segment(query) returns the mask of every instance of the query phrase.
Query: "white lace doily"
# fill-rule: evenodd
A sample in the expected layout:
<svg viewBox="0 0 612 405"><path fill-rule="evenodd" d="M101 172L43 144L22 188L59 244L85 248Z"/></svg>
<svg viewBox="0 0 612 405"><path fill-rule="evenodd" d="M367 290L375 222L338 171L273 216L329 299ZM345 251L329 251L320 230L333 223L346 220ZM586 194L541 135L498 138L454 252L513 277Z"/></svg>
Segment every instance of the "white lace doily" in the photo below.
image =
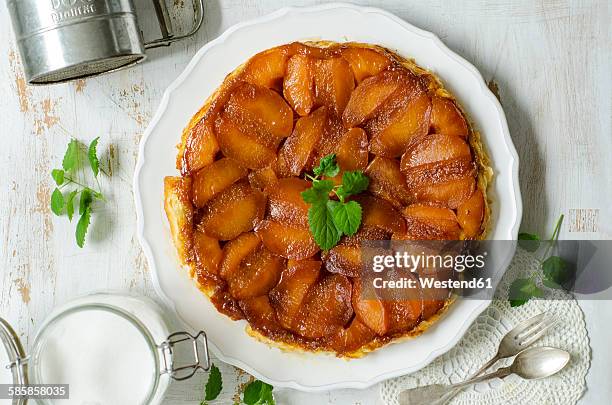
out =
<svg viewBox="0 0 612 405"><path fill-rule="evenodd" d="M425 368L413 374L386 381L380 385L380 392L383 402L388 405L398 405L398 393L405 389L435 383L451 384L464 380L495 354L500 341L507 331L519 322L547 310L559 321L549 332L533 345L558 347L571 353L570 363L561 372L547 379L532 381L528 381L512 375L503 380L498 379L467 388L450 401L450 405L495 404L575 404L582 394L586 386L585 378L590 362L590 348L583 314L577 303L568 293L561 290L547 290L547 299L532 300L521 306L512 308L507 301L507 292L510 284L514 279L524 277L538 271L538 262L529 255L519 249L501 282L491 306L479 316L460 342L451 350L438 358Z"/></svg>

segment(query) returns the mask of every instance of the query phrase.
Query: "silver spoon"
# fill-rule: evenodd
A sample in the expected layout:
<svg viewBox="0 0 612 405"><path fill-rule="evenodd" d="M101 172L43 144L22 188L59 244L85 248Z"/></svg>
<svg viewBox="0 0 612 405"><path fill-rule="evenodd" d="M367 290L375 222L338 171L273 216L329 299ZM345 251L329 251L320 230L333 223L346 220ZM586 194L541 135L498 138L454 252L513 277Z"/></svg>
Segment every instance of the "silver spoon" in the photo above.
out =
<svg viewBox="0 0 612 405"><path fill-rule="evenodd" d="M543 312L516 325L512 330L507 333L499 343L497 353L476 372L469 376L468 379L476 377L484 373L493 365L502 359L513 357L534 343L546 333L551 328L557 323L556 319L550 318L548 312ZM435 405L444 404L461 391L461 388L456 388L429 405Z"/></svg>
<svg viewBox="0 0 612 405"><path fill-rule="evenodd" d="M510 366L501 368L494 372L480 377L476 377L464 382L452 385L447 385L437 384L406 390L400 393L399 400L399 405L412 405L431 404L437 402L448 393L453 391L458 388L495 378L503 378L511 374L515 374L525 379L538 379L551 376L563 369L570 360L570 354L563 350L550 347L536 347L524 350L517 355Z"/></svg>
<svg viewBox="0 0 612 405"><path fill-rule="evenodd" d="M551 328L557 323L556 319L550 317L547 312L543 312L518 324L510 331L506 334L500 342L496 355L481 367L472 377L478 376L489 369L493 364L502 359L512 357L530 346L540 338Z"/></svg>

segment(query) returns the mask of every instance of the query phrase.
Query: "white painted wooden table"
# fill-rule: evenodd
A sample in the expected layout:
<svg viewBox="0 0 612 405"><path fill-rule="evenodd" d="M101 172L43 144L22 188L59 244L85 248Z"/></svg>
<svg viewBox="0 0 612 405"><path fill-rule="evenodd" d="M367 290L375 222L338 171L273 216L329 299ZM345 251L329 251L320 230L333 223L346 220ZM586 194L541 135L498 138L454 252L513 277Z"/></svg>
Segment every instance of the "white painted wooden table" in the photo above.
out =
<svg viewBox="0 0 612 405"><path fill-rule="evenodd" d="M178 76L197 49L235 23L271 12L284 5L303 5L315 2L260 0L206 0L205 23L197 37L164 49L151 51L149 60L133 69L69 84L36 88L26 87L4 1L0 8L0 315L17 327L27 347L44 318L53 307L79 294L102 289L116 289L154 296L147 265L135 235L135 216L132 199L132 178L139 139L158 105L165 88ZM523 229L546 234L560 213L568 215L562 238L611 238L612 196L611 62L612 58L611 8L608 1L516 0L490 1L359 1L385 8L415 25L438 35L449 47L473 63L486 79L496 84L521 161L521 183L524 204ZM60 165L67 141L72 135L86 142L100 135L104 162L112 168L113 175L101 184L110 201L95 217L85 249L79 249L74 242L74 226L64 218L53 217L48 207L52 183L49 170ZM582 404L608 404L612 396L612 352L610 348L612 313L610 302L583 302L593 351L592 366L587 379L588 389ZM337 391L316 395L287 391L278 393L279 404L377 404L378 387L363 391ZM202 397L203 375L186 382L174 384L167 398L167 404L198 404ZM230 404L247 376L223 365L225 389L217 404ZM149 0L138 0L139 7L150 7L141 20L146 35L154 36L154 20ZM189 0L174 0L173 15L189 5Z"/></svg>

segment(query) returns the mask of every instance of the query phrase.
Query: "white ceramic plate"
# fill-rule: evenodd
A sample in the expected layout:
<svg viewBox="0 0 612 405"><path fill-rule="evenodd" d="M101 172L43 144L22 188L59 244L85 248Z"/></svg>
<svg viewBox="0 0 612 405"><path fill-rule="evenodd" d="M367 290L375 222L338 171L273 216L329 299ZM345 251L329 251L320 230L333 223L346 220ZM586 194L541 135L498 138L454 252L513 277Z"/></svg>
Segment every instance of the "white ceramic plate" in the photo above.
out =
<svg viewBox="0 0 612 405"><path fill-rule="evenodd" d="M234 365L275 386L315 391L343 388L365 388L382 380L416 371L454 346L472 322L488 305L489 301L458 300L439 322L419 337L385 347L360 359L349 361L322 354L287 353L260 343L246 334L244 321L235 322L218 313L209 301L193 284L184 271L179 271L162 203L164 175L177 175L175 164L176 147L182 130L192 116L228 73L259 51L291 41L321 39L337 41L354 41L378 44L396 51L402 56L415 58L418 64L435 72L458 99L482 134L493 164L495 178L489 193L494 200L491 239L516 239L522 211L518 181L518 158L511 141L503 112L496 98L489 90L477 70L469 63L451 51L434 35L419 29L382 10L343 4L329 4L310 8L285 8L267 16L234 26L199 50L185 70L166 91L156 114L142 139L134 181L139 237L148 260L158 293L190 328L206 330L214 354L221 360ZM510 258L503 258L500 265L505 269Z"/></svg>

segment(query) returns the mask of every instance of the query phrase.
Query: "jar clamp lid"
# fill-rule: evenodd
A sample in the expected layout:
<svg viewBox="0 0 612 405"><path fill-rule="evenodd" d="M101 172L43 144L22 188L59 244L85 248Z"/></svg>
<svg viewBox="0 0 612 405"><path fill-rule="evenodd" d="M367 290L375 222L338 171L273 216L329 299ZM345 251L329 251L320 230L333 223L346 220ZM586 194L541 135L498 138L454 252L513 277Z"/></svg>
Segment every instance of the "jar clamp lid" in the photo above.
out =
<svg viewBox="0 0 612 405"><path fill-rule="evenodd" d="M206 335L203 331L193 334L183 331L169 334L158 309L157 304L128 296L96 294L72 301L56 310L44 323L37 334L30 354L26 355L17 335L8 323L0 317L0 339L6 352L7 364L0 364L1 371L9 371L12 375L12 383L16 385L68 383L81 390L91 384L78 384L73 381L56 381L50 376L67 375L63 370L71 368L71 361L87 370L106 370L111 375L121 372L134 374L140 377L140 382L149 381L141 387L143 400L133 401L150 404L161 402L170 379L183 380L190 378L199 370L206 371L211 367ZM96 352L96 348L92 346L97 340L105 347L98 352L110 351L114 355L100 360L112 363L107 368L92 364L91 357L88 364L83 364L81 353ZM122 332L111 328L101 337L85 325L80 326L76 321L90 320L92 325L102 319L106 320L113 319L113 325L122 326ZM131 307L111 305L108 298L131 299ZM77 354L71 360L60 355L61 361L57 363L52 362L59 353ZM85 352L79 353L74 342L86 341L87 346ZM15 397L14 404L25 404L25 398ZM61 368L56 374L48 371L54 366ZM134 352L144 353L145 357L134 357ZM189 352L186 360L177 360L184 357L186 348ZM110 387L102 387L107 391L115 391ZM68 345L64 348L58 347L58 343ZM142 364L132 364L140 358ZM141 367L135 374L134 367ZM53 403L42 400L42 404ZM180 351L183 356L176 356ZM128 348L137 350L120 350ZM135 303L142 306L136 308Z"/></svg>

